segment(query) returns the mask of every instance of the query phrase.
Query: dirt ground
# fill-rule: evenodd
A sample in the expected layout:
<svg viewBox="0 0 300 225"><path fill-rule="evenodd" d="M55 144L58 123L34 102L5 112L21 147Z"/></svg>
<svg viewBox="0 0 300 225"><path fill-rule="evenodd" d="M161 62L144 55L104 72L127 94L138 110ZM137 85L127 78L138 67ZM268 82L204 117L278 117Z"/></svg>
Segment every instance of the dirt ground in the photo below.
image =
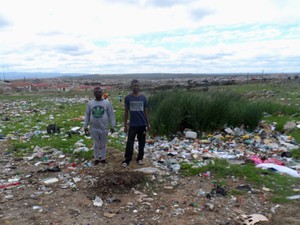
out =
<svg viewBox="0 0 300 225"><path fill-rule="evenodd" d="M23 158L15 158L8 154L6 144L1 141L0 154L0 202L0 225L7 225L11 224L54 225L121 224L127 225L148 224L233 225L238 224L252 224L250 223L237 223L242 215L261 214L270 221L258 223L265 224L282 225L286 224L293 225L300 225L300 207L299 200L289 204L274 205L268 200L269 193L259 189L256 193L248 193L234 197L226 193L228 189L232 189L243 184L243 180L230 178L228 187L219 187L219 192L214 185L214 176L201 176L185 177L165 171L155 172L147 174L135 171L135 169L153 167L151 160L146 158L144 166L139 166L133 162L126 168L120 167L124 154L113 149L108 149L107 164L94 166L85 161L69 164L63 163L59 157L39 164L40 159L27 160ZM56 182L45 184L50 178L59 178ZM10 179L11 186L3 187L3 183ZM96 207L96 202L100 205Z"/></svg>

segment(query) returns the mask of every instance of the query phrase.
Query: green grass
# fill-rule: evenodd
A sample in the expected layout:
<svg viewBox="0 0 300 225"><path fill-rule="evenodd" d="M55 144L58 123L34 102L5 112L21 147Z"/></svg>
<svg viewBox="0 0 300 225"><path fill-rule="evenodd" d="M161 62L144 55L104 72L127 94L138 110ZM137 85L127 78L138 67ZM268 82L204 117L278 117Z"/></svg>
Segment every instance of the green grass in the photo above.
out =
<svg viewBox="0 0 300 225"><path fill-rule="evenodd" d="M214 178L216 183L222 186L228 186L228 180L233 177L242 179L249 184L251 188L260 188L264 187L272 189L272 202L281 203L290 201L286 197L290 196L295 194L292 189L294 187L300 184L299 178L294 178L290 176L286 175L282 175L278 173L268 170L264 170L257 168L252 164L236 165L229 164L228 160L218 159L214 159L214 163L210 163L201 167L194 167L194 165L185 163L181 163L181 169L180 174L184 176L194 176L209 171ZM234 195L239 195L244 193L235 189L233 189L229 192Z"/></svg>
<svg viewBox="0 0 300 225"><path fill-rule="evenodd" d="M79 158L87 160L88 159L93 159L93 152L92 150L87 152L83 151L76 153L72 154L71 162L72 160L73 162L75 158Z"/></svg>
<svg viewBox="0 0 300 225"><path fill-rule="evenodd" d="M292 157L295 159L299 160L300 158L300 148L296 149L294 149L290 151L292 153Z"/></svg>
<svg viewBox="0 0 300 225"><path fill-rule="evenodd" d="M211 87L210 90L213 91L231 91L254 99L258 99L265 100L276 103L276 104L280 103L284 103L286 105L296 106L299 107L300 97L299 92L300 94L300 79L296 80L289 80L283 81L279 83L264 82L258 83L248 83L236 85L230 85L218 87Z"/></svg>
<svg viewBox="0 0 300 225"><path fill-rule="evenodd" d="M251 130L255 129L265 114L276 116L285 114L288 118L299 114L299 110L294 106L289 106L264 100L250 100L239 94L228 91L224 91L208 93L187 91L182 90L170 92L168 91L163 91L150 96L149 101L150 121L151 119L152 129L154 134L170 136L178 131L182 131L186 128L192 129L196 131L212 131L221 129L225 126L230 126L234 127L243 125Z"/></svg>
<svg viewBox="0 0 300 225"><path fill-rule="evenodd" d="M74 127L83 127L83 119L85 112L86 102L80 100L80 98L93 98L92 93L39 93L39 95L28 93L23 93L19 94L4 96L0 96L0 98L4 103L14 102L13 113L8 114L9 121L3 121L2 133L9 136L16 136L22 140L12 140L9 151L13 152L16 156L23 156L32 152L35 146L39 146L41 148L47 146L57 149L73 157L92 158L93 151L77 153L73 153L76 142L82 139L86 147L92 148L93 143L92 139L86 139L83 135L73 134L68 138L68 132ZM110 100L112 102L114 109L118 126L116 130L117 133L123 123L124 103L118 102L116 94L112 94ZM123 136L120 138L118 137L109 139L108 146L122 150L124 149ZM55 124L62 129L60 133L47 135L46 131L49 124ZM28 140L24 139L23 136L30 132L39 132ZM53 115L53 119L49 118ZM1 116L6 116L5 114Z"/></svg>

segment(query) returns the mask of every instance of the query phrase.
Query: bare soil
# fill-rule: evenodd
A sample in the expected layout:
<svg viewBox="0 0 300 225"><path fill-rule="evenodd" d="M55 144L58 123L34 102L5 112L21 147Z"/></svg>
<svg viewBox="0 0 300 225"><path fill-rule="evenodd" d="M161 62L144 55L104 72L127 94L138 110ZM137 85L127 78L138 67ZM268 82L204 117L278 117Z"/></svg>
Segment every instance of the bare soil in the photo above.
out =
<svg viewBox="0 0 300 225"><path fill-rule="evenodd" d="M221 188L224 192L214 192L214 176L203 176L183 177L179 175L170 173L148 174L136 172L135 169L140 168L153 167L150 159L145 159L145 165L139 167L134 161L126 168L122 168L123 153L113 149L108 150L107 164L88 167L86 160L75 164L63 164L59 158L37 165L40 159L36 159L29 161L22 158L16 158L7 153L5 143L1 141L0 154L0 181L6 181L13 178L20 177L19 181L15 185L0 189L0 224L5 225L11 224L54 225L63 225L78 224L82 225L107 224L174 224L229 225L242 224L237 222L237 218L242 215L259 214L263 215L270 221L258 224L291 225L300 225L300 205L298 200L288 204L276 205L269 202L270 192L259 191L255 194L246 193L235 197L223 193L242 184L243 180L231 179L227 181L230 186ZM59 181L49 184L43 184L44 179L57 177ZM103 202L103 206L95 206L94 201L97 195ZM60 171L50 170L48 168L59 168ZM16 182L11 180L10 183Z"/></svg>

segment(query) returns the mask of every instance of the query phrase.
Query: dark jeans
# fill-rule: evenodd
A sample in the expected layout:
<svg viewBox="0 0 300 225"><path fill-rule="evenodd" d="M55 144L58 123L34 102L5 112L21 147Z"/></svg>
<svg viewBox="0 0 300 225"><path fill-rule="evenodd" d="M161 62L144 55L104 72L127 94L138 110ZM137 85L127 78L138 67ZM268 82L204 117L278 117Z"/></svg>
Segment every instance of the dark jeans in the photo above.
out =
<svg viewBox="0 0 300 225"><path fill-rule="evenodd" d="M135 138L137 135L138 143L138 152L137 161L142 160L143 160L144 154L144 150L146 138L146 126L140 126L136 127L129 127L127 141L125 155L125 161L128 165L132 159Z"/></svg>

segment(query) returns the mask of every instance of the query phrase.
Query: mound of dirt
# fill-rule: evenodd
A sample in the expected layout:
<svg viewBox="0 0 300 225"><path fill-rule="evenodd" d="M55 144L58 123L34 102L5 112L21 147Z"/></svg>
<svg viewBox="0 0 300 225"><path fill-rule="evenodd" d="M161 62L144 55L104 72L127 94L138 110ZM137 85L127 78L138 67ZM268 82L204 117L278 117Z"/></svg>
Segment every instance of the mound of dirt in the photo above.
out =
<svg viewBox="0 0 300 225"><path fill-rule="evenodd" d="M117 171L113 172L110 172L102 174L99 176L99 180L91 187L91 191L92 191L96 194L107 195L111 195L117 193L129 193L127 192L138 185L142 185L146 180L146 175L140 172L128 171Z"/></svg>

